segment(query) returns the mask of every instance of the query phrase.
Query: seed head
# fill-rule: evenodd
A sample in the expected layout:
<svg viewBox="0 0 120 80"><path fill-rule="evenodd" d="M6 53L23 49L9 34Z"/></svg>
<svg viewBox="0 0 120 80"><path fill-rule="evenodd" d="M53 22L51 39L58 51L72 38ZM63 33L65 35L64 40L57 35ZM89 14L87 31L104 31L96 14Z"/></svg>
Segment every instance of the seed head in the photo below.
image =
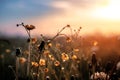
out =
<svg viewBox="0 0 120 80"><path fill-rule="evenodd" d="M72 55L72 59L75 60L77 59L77 56L76 55Z"/></svg>
<svg viewBox="0 0 120 80"><path fill-rule="evenodd" d="M27 30L31 30L35 29L35 26L31 25L26 25L24 26Z"/></svg>
<svg viewBox="0 0 120 80"><path fill-rule="evenodd" d="M60 62L59 61L55 61L54 64L55 66L59 66L60 64Z"/></svg>
<svg viewBox="0 0 120 80"><path fill-rule="evenodd" d="M70 25L68 23L66 27L70 27Z"/></svg>
<svg viewBox="0 0 120 80"><path fill-rule="evenodd" d="M40 59L39 64L40 66L44 66L46 63L47 62L43 59Z"/></svg>
<svg viewBox="0 0 120 80"><path fill-rule="evenodd" d="M62 60L65 61L69 60L69 58L68 54L64 53L62 53L61 56Z"/></svg>
<svg viewBox="0 0 120 80"><path fill-rule="evenodd" d="M79 28L82 29L82 27Z"/></svg>
<svg viewBox="0 0 120 80"><path fill-rule="evenodd" d="M17 28L19 25L20 24L16 24Z"/></svg>
<svg viewBox="0 0 120 80"><path fill-rule="evenodd" d="M45 68L44 71L45 72L47 73L49 70L48 68Z"/></svg>
<svg viewBox="0 0 120 80"><path fill-rule="evenodd" d="M40 52L44 49L45 45L45 43L46 42L42 41L39 46L38 48Z"/></svg>
<svg viewBox="0 0 120 80"><path fill-rule="evenodd" d="M37 62L31 62L31 65L34 67L38 67L39 66Z"/></svg>
<svg viewBox="0 0 120 80"><path fill-rule="evenodd" d="M21 49L19 48L17 48L16 51L16 56L18 57L21 53Z"/></svg>
<svg viewBox="0 0 120 80"><path fill-rule="evenodd" d="M81 51L77 48L73 49L74 52L78 52Z"/></svg>

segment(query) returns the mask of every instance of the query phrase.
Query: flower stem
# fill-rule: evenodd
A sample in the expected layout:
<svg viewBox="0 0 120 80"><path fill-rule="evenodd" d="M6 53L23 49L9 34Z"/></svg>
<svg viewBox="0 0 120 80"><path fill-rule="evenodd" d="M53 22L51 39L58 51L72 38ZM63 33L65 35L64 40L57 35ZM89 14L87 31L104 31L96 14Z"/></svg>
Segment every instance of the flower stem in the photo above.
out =
<svg viewBox="0 0 120 80"><path fill-rule="evenodd" d="M30 61L31 49L31 40L30 31L26 30L28 34L30 41L28 46L29 52L27 60L28 60L27 69L27 76L31 75L30 74Z"/></svg>

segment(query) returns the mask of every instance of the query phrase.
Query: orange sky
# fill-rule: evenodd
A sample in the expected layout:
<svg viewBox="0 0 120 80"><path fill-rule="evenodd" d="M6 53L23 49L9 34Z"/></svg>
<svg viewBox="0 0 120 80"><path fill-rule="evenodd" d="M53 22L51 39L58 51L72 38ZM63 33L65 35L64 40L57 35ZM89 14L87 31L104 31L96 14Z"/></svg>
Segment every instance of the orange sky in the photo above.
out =
<svg viewBox="0 0 120 80"><path fill-rule="evenodd" d="M73 29L76 29L80 27L80 26L83 27L81 31L81 34L86 34L100 32L106 35L115 34L116 34L120 33L120 10L119 12L120 6L120 0L55 0L50 2L45 4L46 3L40 3L49 6L56 10L49 12L49 11L44 14L36 15L28 17L22 18L17 18L9 21L4 24L4 21L2 26L9 26L13 26L17 23L23 22L26 24L32 24L36 26L36 29L32 32L35 34L50 34L48 35L56 34L60 29L68 24L70 24ZM16 29L12 32L10 33L14 34L14 32L16 33L20 32L19 33L25 34L25 33L22 28L13 28ZM6 29L1 29L2 31L5 30L9 32L9 31L14 30L6 27ZM65 30L64 33L68 33L70 32L69 30ZM22 8L24 8L23 6ZM42 10L41 11L42 13Z"/></svg>
<svg viewBox="0 0 120 80"><path fill-rule="evenodd" d="M32 22L36 24L36 26L42 26L38 29L42 29L42 31L43 33L50 32L50 34L58 33L57 32L57 31L67 24L70 24L73 29L78 29L81 25L83 28L81 32L81 34L85 34L94 33L98 32L98 31L106 35L111 34L116 34L120 33L120 10L119 12L120 6L120 1L118 0L105 0L103 1L94 3L94 5L89 7L72 6L67 2L62 2L57 1L51 4L51 5L55 7L64 9L64 11L60 13L55 14L51 14L43 17L44 18L39 20L39 16L37 19L38 19L37 22L31 21ZM67 31L66 31L66 32L70 33ZM37 34L37 29L36 32Z"/></svg>

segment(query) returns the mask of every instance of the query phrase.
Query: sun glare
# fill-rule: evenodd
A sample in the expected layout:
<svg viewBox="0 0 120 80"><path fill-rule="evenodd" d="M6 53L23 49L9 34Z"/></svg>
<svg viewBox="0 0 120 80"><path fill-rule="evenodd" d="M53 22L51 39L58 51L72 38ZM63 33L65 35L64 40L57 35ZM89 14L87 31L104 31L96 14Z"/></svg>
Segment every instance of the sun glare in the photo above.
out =
<svg viewBox="0 0 120 80"><path fill-rule="evenodd" d="M97 7L95 11L93 13L93 17L102 19L113 20L120 20L120 11L119 10L120 6L119 3L120 5L120 0L110 0L108 4L104 6Z"/></svg>

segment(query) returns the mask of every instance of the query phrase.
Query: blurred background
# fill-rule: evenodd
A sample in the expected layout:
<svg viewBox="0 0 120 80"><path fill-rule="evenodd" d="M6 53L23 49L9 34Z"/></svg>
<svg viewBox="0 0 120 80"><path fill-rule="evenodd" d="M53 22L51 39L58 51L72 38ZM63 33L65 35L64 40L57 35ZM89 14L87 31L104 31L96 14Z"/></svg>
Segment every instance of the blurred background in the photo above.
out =
<svg viewBox="0 0 120 80"><path fill-rule="evenodd" d="M64 51L68 55L70 59L64 66L64 67L68 67L67 63L69 64L70 68L70 70L76 73L64 75L68 77L65 80L73 80L69 77L72 75L79 75L79 79L77 80L86 80L90 79L89 70L89 63L91 63L92 54L95 52L97 60L101 64L99 69L100 73L101 71L106 73L107 75L106 68L107 64L110 60L112 66L114 64L116 68L116 63L120 61L119 57L120 55L120 10L119 12L120 4L119 6L120 2L119 0L42 0L44 1L36 0L28 0L30 1L24 0L1 0L0 3L0 79L3 80L11 80L15 79L16 59L16 48L21 48L23 55L20 55L26 58L27 60L27 54L25 53L28 49L29 43L28 39L29 37L25 29L21 26L18 27L15 25L23 23L22 22L26 25L34 25L35 29L31 31L31 35L32 39L34 37L38 39L38 41L34 46L32 43L32 50L38 44L40 44L42 40L48 40L49 38L53 38L61 29L67 25L69 25L71 29L64 29L61 34L65 34L66 36L61 36L56 38L50 43L54 46L47 48L54 57L58 58L54 60L58 60L61 65L63 61L57 57L61 57L61 56ZM26 64L27 64L25 61L25 66L18 64L19 68L18 70L20 78L22 77L23 79L26 75L25 76ZM71 68L73 65L74 61L71 56L73 56L74 53L77 57L76 63L74 65L77 65L77 67L74 66L75 69ZM110 69L114 72L116 72L111 69L114 69L114 65ZM86 65L86 71L82 71ZM85 78L84 74L88 75L88 78ZM52 63L51 66L54 69L56 69L53 65ZM44 39L41 38L41 33L44 37ZM51 60L47 60L45 56L45 60L49 62ZM58 49L56 45L59 45L60 48ZM63 79L56 77L60 80L64 80ZM61 55L56 55L56 53L58 53ZM47 74L51 77L50 73ZM37 53L34 50L33 53ZM60 66L62 70L64 68ZM57 76L59 73L56 72ZM68 62L71 61L71 64ZM79 65L83 65L84 66L79 66ZM33 57L33 61L35 60ZM26 80L28 79L24 79L22 80ZM45 79L41 79L39 80L43 80ZM114 79L112 80L116 80L118 79ZM48 69L52 70L51 68ZM44 67L41 68L44 69ZM78 70L79 72L76 71Z"/></svg>

